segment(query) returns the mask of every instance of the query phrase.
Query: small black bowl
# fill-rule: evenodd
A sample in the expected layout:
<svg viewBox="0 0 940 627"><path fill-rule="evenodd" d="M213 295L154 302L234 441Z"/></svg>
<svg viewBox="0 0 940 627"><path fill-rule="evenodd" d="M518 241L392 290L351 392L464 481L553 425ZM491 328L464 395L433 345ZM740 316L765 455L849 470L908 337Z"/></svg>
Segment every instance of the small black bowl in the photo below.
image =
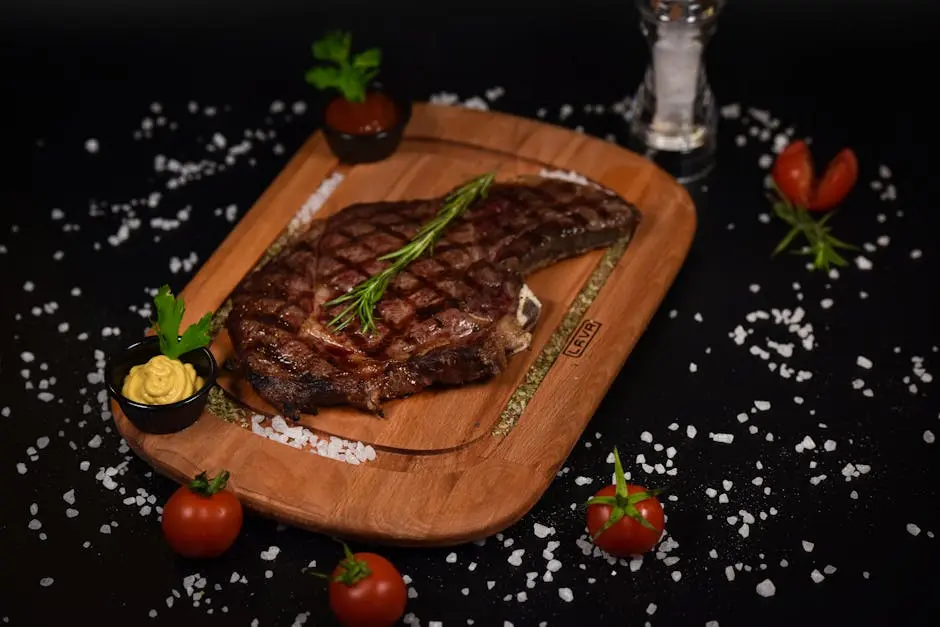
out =
<svg viewBox="0 0 940 627"><path fill-rule="evenodd" d="M206 404L209 392L216 381L218 365L210 350L204 347L179 356L180 361L192 364L197 373L204 381L203 387L194 394L180 401L165 405L149 405L136 402L126 398L121 392L124 380L133 366L142 365L160 353L159 340L155 335L133 344L117 354L111 356L106 367L106 380L110 396L117 401L124 414L140 431L153 434L166 434L180 431L194 424L200 416Z"/></svg>
<svg viewBox="0 0 940 627"><path fill-rule="evenodd" d="M382 92L392 98L398 110L398 120L395 126L379 133L371 134L352 134L340 131L326 124L325 118L321 118L322 128L330 148L340 161L350 165L380 161L390 156L397 148L401 142L404 130L410 120L412 112L412 106L410 100L395 98L387 92Z"/></svg>

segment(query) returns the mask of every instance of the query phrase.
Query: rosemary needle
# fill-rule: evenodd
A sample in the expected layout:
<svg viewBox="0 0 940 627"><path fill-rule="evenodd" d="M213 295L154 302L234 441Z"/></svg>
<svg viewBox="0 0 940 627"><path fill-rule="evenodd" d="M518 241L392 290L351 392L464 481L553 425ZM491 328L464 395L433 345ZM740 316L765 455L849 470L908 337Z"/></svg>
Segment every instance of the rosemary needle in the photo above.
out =
<svg viewBox="0 0 940 627"><path fill-rule="evenodd" d="M392 261L390 265L377 274L361 282L345 294L326 303L326 307L347 303L346 307L329 322L329 326L335 330L342 330L358 317L363 332L375 332L374 308L383 296L391 280L415 260L428 251L433 252L434 245L451 222L463 214L476 199L485 197L488 189L494 180L494 173L486 173L469 181L446 196L440 209L433 219L422 226L408 244L397 250L378 258L379 261Z"/></svg>

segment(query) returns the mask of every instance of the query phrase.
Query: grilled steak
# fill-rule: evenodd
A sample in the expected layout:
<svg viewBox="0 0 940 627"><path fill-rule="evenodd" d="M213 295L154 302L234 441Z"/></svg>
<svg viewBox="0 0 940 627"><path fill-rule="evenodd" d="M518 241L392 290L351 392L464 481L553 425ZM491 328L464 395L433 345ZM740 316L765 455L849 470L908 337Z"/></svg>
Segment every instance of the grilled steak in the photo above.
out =
<svg viewBox="0 0 940 627"><path fill-rule="evenodd" d="M341 331L332 331L327 324L343 307L323 305L387 266L376 258L401 248L439 210L443 198L354 204L325 220L314 221L307 231L260 269L248 275L234 292L227 324L241 369L258 394L284 413L315 412L321 406L349 404L381 414L381 401L407 396L433 384L460 384L485 378L504 370L508 356L528 348L540 305L522 279L536 269L632 235L640 217L636 209L614 194L599 188L550 179L537 179L533 182L498 183L445 231L430 256L418 259L392 280L376 309L376 332L363 334L358 319Z"/></svg>

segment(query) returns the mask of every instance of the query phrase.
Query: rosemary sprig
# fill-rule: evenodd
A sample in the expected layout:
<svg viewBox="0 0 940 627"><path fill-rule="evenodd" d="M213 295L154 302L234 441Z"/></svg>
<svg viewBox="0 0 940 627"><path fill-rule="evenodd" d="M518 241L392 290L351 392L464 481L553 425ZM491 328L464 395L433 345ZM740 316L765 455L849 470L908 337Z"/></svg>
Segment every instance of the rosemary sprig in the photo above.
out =
<svg viewBox="0 0 940 627"><path fill-rule="evenodd" d="M494 179L494 173L486 173L471 180L445 197L443 205L434 218L422 226L408 244L397 250L378 258L379 261L391 261L392 263L380 272L365 280L345 294L326 303L327 307L347 303L346 307L330 321L329 326L335 330L342 330L358 317L360 321L363 332L375 332L374 308L381 299L390 281L411 263L427 251L433 254L434 245L451 222L463 214L476 199L485 197L487 191Z"/></svg>
<svg viewBox="0 0 940 627"><path fill-rule="evenodd" d="M857 250L857 247L831 236L831 227L826 224L836 212L831 211L817 221L812 218L807 209L789 201L774 185L777 195L769 197L775 215L792 227L773 251L772 256L775 256L786 249L799 234L803 234L809 245L795 252L813 256L812 268L829 270L831 264L846 266L849 262L835 249Z"/></svg>

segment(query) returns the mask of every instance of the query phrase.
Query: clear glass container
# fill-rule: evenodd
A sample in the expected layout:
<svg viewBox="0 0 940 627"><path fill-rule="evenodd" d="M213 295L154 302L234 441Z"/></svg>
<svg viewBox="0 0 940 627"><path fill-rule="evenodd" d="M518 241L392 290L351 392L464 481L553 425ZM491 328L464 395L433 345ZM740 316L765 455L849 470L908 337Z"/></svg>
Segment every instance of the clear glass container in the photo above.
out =
<svg viewBox="0 0 940 627"><path fill-rule="evenodd" d="M708 83L704 65L704 50L715 30L717 16L726 0L636 0L640 15L640 27L650 46L651 63L633 101L629 145L631 149L651 159L684 184L705 177L714 165L718 114L714 98Z"/></svg>

